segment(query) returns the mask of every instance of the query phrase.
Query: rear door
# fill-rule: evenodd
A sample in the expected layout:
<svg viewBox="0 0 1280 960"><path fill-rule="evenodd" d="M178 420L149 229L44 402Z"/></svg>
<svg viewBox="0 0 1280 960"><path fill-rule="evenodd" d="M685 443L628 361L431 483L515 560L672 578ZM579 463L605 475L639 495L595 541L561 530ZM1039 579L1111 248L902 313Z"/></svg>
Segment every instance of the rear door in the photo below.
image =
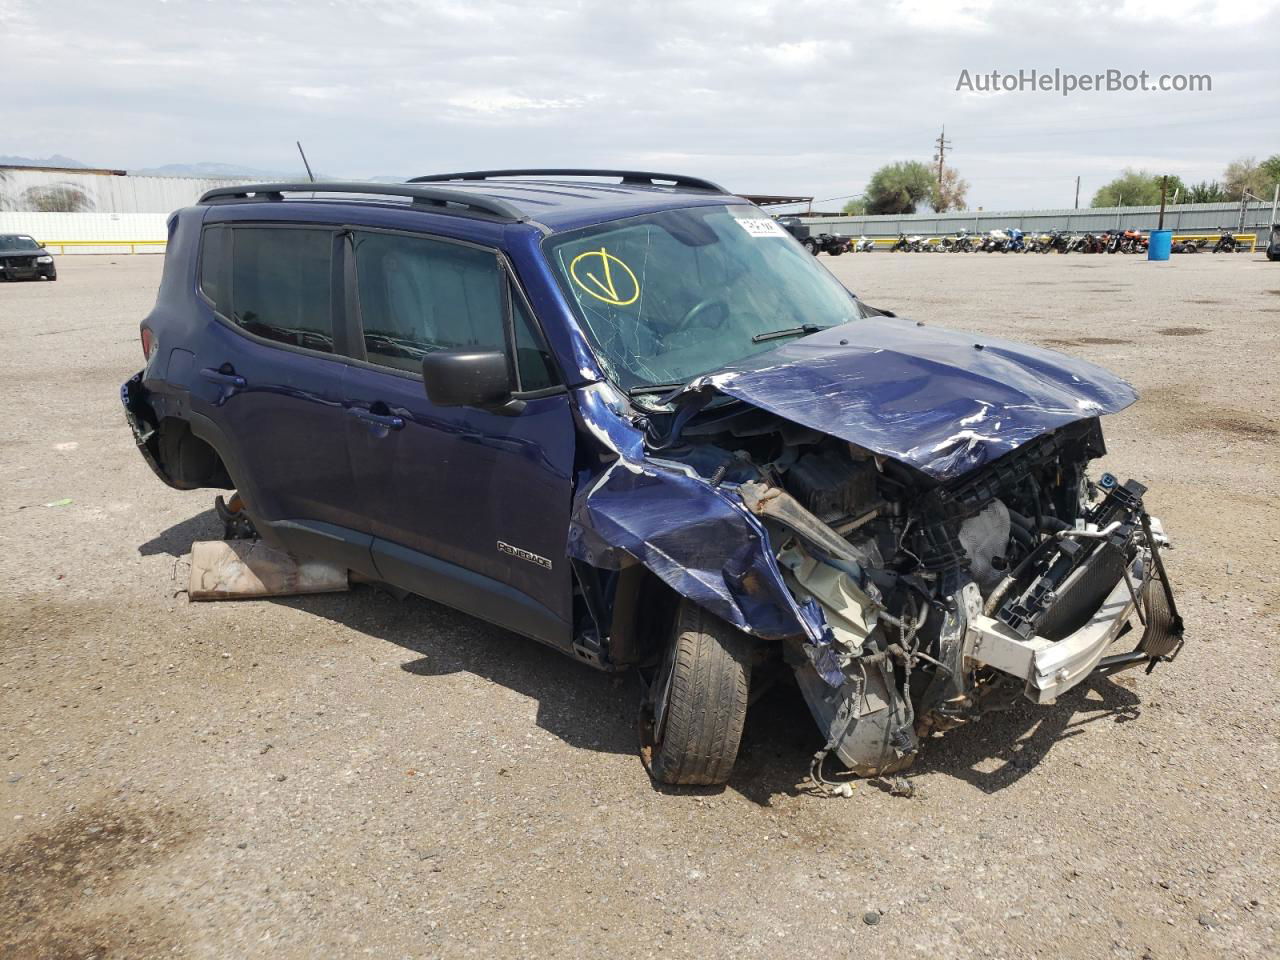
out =
<svg viewBox="0 0 1280 960"><path fill-rule="evenodd" d="M194 361L207 415L235 450L235 481L258 524L299 555L323 557L369 573L369 541L355 496L346 440L344 411L349 345L341 293L343 234L337 226L257 224L206 227L202 247L201 291L220 318Z"/></svg>
<svg viewBox="0 0 1280 960"><path fill-rule="evenodd" d="M384 579L524 634L568 649L572 641L572 579L566 554L575 435L567 394L502 257L494 250L437 237L357 229L350 234L352 276L363 358L353 366L347 385L347 435L355 485L370 521L375 565ZM459 348L505 350L520 381L522 404L504 411L436 406L427 398L421 372L421 357L434 350Z"/></svg>

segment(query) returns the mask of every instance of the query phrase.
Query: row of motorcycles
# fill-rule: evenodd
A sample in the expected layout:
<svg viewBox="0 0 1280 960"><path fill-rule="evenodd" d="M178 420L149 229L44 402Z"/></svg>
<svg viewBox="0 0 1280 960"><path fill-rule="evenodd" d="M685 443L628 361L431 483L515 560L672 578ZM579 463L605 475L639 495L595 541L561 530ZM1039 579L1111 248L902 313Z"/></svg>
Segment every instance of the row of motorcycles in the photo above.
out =
<svg viewBox="0 0 1280 960"><path fill-rule="evenodd" d="M1080 235L1057 230L1039 234L1028 234L1021 230L1011 228L1006 230L996 229L979 236L970 236L964 229L955 235L938 238L900 234L890 252L912 252L1061 253L1115 253L1131 254L1147 252L1150 238L1139 230L1107 231L1100 234L1087 233ZM1212 253L1233 252L1244 247L1229 228L1219 227L1219 237L1212 247ZM1195 253L1209 246L1208 240L1189 238L1172 244L1172 253ZM864 236L855 244L855 249L864 249L863 242L870 243Z"/></svg>

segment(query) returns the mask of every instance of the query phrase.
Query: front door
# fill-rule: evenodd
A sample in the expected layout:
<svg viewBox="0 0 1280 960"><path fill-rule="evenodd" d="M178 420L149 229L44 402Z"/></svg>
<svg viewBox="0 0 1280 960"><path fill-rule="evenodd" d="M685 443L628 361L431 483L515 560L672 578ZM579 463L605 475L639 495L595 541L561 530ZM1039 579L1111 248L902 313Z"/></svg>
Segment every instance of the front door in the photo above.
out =
<svg viewBox="0 0 1280 960"><path fill-rule="evenodd" d="M492 250L448 240L398 233L356 230L351 236L364 360L349 371L347 432L354 482L369 519L375 565L386 580L527 635L566 648L572 644L572 580L567 551L575 431L567 395L499 256ZM436 406L427 398L421 374L421 357L434 349L504 349L519 372L523 409L500 411Z"/></svg>

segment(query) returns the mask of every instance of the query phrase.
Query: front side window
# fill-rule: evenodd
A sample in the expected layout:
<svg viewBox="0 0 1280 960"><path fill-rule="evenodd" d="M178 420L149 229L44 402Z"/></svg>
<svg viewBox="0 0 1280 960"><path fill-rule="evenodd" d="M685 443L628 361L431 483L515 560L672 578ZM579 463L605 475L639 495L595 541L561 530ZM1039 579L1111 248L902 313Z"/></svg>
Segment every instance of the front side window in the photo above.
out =
<svg viewBox="0 0 1280 960"><path fill-rule="evenodd" d="M559 381L550 353L517 292L508 284L495 252L425 237L356 232L353 237L362 327L367 358L373 363L419 373L424 354L439 350L507 351L506 314L509 303L513 313L515 361L521 391L534 391L558 385Z"/></svg>
<svg viewBox="0 0 1280 960"><path fill-rule="evenodd" d="M327 230L269 227L237 227L232 230L231 319L246 331L273 341L327 353L334 352L331 276L332 232Z"/></svg>
<svg viewBox="0 0 1280 960"><path fill-rule="evenodd" d="M495 253L427 238L388 234L355 232L353 239L365 350L372 363L420 373L422 357L430 351L456 349L505 350L505 310L502 273Z"/></svg>
<svg viewBox="0 0 1280 960"><path fill-rule="evenodd" d="M755 207L736 205L675 209L601 224L546 239L545 251L606 372L624 389L683 382L749 355L779 346L781 331L803 332L844 323L861 315L855 298L779 225Z"/></svg>

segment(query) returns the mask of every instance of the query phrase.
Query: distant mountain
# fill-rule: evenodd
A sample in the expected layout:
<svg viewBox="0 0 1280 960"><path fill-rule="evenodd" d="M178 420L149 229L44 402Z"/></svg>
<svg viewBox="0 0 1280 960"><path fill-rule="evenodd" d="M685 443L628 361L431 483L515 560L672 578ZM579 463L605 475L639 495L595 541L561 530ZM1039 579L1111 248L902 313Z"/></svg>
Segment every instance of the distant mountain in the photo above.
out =
<svg viewBox="0 0 1280 960"><path fill-rule="evenodd" d="M130 169L129 174L144 176L209 178L220 179L253 179L265 181L304 181L308 179L305 171L290 171L268 170L235 164L211 162L200 162L187 164L168 164L156 167L137 169Z"/></svg>
<svg viewBox="0 0 1280 960"><path fill-rule="evenodd" d="M87 165L77 160L60 155L55 155L39 158L34 158L19 156L0 155L0 165L56 167L85 169Z"/></svg>

